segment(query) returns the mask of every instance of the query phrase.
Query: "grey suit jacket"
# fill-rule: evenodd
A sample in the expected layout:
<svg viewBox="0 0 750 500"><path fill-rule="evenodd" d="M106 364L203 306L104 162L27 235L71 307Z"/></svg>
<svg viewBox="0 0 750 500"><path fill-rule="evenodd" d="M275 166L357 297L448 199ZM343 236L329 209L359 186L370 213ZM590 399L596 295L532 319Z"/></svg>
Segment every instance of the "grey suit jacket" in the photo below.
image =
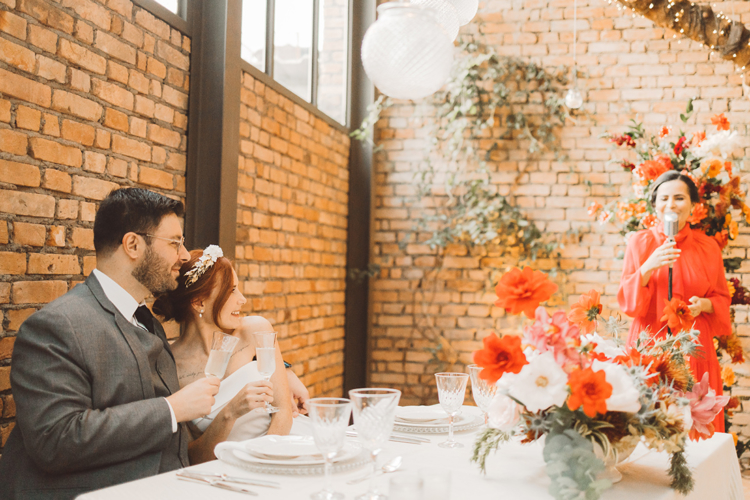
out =
<svg viewBox="0 0 750 500"><path fill-rule="evenodd" d="M163 398L155 396L154 383L148 357L133 325L127 321L107 298L95 276L91 277L28 318L19 329L12 358L11 386L17 410L16 424L7 442L0 460L0 499L73 498L80 493L157 474L162 463L170 464L169 469L187 465L187 431L181 423L178 436L173 435L169 406ZM156 329L169 353L168 362L159 365L159 375L171 394L179 389L175 364L161 325L156 322Z"/></svg>

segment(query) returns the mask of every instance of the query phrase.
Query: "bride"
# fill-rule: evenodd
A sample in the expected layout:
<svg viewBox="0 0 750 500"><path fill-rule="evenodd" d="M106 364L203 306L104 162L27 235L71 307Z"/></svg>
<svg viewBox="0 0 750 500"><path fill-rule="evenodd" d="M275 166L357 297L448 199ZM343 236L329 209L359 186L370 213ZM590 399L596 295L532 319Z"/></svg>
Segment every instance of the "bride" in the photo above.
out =
<svg viewBox="0 0 750 500"><path fill-rule="evenodd" d="M246 300L238 288L238 278L230 261L226 259L218 246L213 245L204 250L192 250L190 260L181 266L177 289L158 298L152 309L166 321L174 319L181 325L181 336L171 346L175 358L180 386L183 387L203 377L214 332L220 331L240 338L231 357L211 414L191 422L189 426L194 438L188 448L190 463L195 464L215 459L213 448L222 441L236 441L253 438L267 433L285 435L289 433L292 423L293 411L286 371L277 342L276 353L276 370L269 382L262 380L254 360L256 347L252 332L273 331L272 325L262 317L254 316L242 318L240 312ZM264 409L267 401L281 410L269 416Z"/></svg>

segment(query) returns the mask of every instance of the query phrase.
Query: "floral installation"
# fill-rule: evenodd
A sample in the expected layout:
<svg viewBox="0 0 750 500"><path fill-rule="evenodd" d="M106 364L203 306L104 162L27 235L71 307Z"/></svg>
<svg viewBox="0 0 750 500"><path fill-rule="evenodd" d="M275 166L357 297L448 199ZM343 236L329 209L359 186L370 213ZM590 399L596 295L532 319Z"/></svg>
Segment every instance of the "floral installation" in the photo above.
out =
<svg viewBox="0 0 750 500"><path fill-rule="evenodd" d="M474 353L474 362L483 367L480 376L499 387L488 411L488 428L478 436L471 459L485 472L489 454L514 436L520 437L522 443L534 442L544 436L544 457L551 482L549 493L559 500L576 498L597 499L612 483L606 476L597 477L620 458L628 456L639 442L654 450L671 454L669 472L672 488L686 495L693 489L693 480L684 455L688 440L706 439L714 435L713 420L730 401L729 396L719 396L709 387L707 375L696 383L690 372L688 357L696 354L698 346L697 335L679 303L665 303L664 315L677 320L672 335L642 333L635 346L628 348L606 337L616 338L624 324L618 319L603 319L599 293L592 289L566 312L560 310L550 314L540 303L548 299L552 284L545 275L513 269L499 280L506 285L511 282L515 285L498 287L498 304L517 315L535 307L533 322L524 325L522 336L491 334L483 339L483 348ZM597 330L601 324L608 331L601 336Z"/></svg>
<svg viewBox="0 0 750 500"><path fill-rule="evenodd" d="M186 274L185 287L187 288L196 282L208 269L214 265L219 258L223 257L223 250L217 245L209 245L203 252L203 254Z"/></svg>

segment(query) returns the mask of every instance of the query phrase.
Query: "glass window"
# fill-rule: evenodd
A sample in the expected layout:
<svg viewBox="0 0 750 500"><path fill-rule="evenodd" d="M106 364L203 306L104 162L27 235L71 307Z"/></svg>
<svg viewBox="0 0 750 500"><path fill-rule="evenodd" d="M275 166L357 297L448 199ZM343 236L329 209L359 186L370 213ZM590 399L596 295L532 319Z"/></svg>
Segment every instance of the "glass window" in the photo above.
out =
<svg viewBox="0 0 750 500"><path fill-rule="evenodd" d="M177 14L179 9L179 0L156 0L156 2L175 14Z"/></svg>
<svg viewBox="0 0 750 500"><path fill-rule="evenodd" d="M275 0L274 29L273 79L307 101L311 102L311 62L313 19L313 0Z"/></svg>
<svg viewBox="0 0 750 500"><path fill-rule="evenodd" d="M242 9L241 50L241 58L262 71L265 71L266 22L267 10L267 0L243 0Z"/></svg>
<svg viewBox="0 0 750 500"><path fill-rule="evenodd" d="M345 124L346 120L347 60L348 36L348 0L320 0L318 42L317 107L340 123Z"/></svg>

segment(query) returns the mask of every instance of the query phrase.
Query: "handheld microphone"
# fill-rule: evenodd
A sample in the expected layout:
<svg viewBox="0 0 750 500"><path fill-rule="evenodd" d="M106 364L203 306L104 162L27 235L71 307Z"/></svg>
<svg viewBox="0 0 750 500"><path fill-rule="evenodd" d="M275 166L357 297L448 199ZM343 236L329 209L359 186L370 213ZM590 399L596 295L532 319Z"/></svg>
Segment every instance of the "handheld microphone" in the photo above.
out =
<svg viewBox="0 0 750 500"><path fill-rule="evenodd" d="M675 242L675 237L678 232L678 224L679 218L677 214L673 212L664 212L664 233L667 237L668 241ZM670 263L668 273L668 300L672 300L673 276L673 264Z"/></svg>

